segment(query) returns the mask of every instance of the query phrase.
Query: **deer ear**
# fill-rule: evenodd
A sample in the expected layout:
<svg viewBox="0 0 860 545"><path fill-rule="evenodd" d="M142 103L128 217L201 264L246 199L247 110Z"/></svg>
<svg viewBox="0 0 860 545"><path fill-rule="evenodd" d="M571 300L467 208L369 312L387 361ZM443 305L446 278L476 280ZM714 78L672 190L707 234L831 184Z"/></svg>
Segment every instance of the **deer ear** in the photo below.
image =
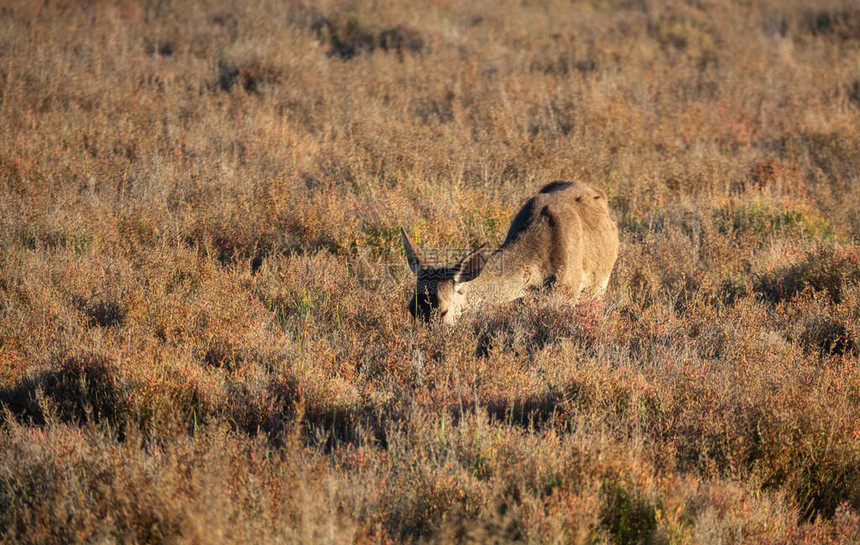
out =
<svg viewBox="0 0 860 545"><path fill-rule="evenodd" d="M465 258L459 263L459 269L454 278L455 284L471 281L479 275L484 267L489 256L484 250L484 244Z"/></svg>
<svg viewBox="0 0 860 545"><path fill-rule="evenodd" d="M401 226L401 236L409 266L413 273L417 275L419 271L427 266L427 260L420 248L416 245Z"/></svg>

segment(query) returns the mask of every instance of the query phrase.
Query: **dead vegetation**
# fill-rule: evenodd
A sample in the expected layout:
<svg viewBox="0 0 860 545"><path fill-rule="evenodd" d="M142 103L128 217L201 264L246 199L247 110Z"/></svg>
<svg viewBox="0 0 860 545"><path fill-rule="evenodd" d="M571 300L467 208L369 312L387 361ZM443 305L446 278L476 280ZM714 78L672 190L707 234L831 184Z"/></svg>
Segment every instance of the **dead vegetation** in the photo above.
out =
<svg viewBox="0 0 860 545"><path fill-rule="evenodd" d="M860 537L860 246L860 116L858 78L860 13L851 1L502 3L477 0L459 3L301 2L7 2L0 10L0 447L0 541L11 543L110 542L561 543L855 543ZM405 308L412 280L400 247L399 225L409 225L417 243L443 260L485 243L498 246L516 208L545 182L578 179L606 190L623 245L603 305L569 305L549 294L514 302L451 328L414 326Z"/></svg>

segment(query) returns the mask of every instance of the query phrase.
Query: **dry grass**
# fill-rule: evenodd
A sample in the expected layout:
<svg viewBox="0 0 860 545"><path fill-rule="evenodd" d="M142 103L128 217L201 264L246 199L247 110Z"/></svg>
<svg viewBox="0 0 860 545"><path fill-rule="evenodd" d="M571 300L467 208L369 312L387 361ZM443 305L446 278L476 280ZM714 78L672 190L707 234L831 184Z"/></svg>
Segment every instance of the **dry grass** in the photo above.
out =
<svg viewBox="0 0 860 545"><path fill-rule="evenodd" d="M0 6L0 421L0 540L10 543L410 543L857 543L860 532L860 10L851 0L732 2L319 2L12 2ZM560 177L580 179L606 189L622 234L622 252L604 304L571 306L551 296L532 297L449 328L413 326L405 309L410 282L397 231L405 225L424 248L460 249L499 243L516 208L543 183Z"/></svg>

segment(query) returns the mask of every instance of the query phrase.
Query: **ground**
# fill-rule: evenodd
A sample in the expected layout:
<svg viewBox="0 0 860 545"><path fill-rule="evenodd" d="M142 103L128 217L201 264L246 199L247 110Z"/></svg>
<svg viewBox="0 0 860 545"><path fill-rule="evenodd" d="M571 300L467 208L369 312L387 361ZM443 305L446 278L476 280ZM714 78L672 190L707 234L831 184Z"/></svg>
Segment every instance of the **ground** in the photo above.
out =
<svg viewBox="0 0 860 545"><path fill-rule="evenodd" d="M0 450L0 540L9 543L770 543L856 543L860 537L860 9L853 0L809 1L339 1L36 2L8 0L0 8ZM572 305L556 294L539 294L462 320L456 327L415 325L405 310L413 280L401 248L399 226L440 261L453 260L482 244L499 245L514 213L530 195L551 180L582 180L605 190L621 234L622 250L603 302Z"/></svg>

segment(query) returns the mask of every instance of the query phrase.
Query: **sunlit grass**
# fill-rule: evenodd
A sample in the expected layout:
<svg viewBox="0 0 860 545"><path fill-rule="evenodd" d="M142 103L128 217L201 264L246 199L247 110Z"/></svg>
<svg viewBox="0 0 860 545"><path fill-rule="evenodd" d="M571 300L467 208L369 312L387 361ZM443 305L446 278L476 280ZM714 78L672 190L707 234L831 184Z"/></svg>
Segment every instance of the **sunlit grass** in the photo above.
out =
<svg viewBox="0 0 860 545"><path fill-rule="evenodd" d="M860 11L850 2L675 2L497 3L478 0L462 3L53 3L12 2L0 9L0 415L0 541L12 543L142 542L235 543L853 543L860 539L860 193L856 189L860 167ZM513 214L543 183L578 179L605 189L622 236L621 254L604 300L572 303L556 293L539 293L464 319L453 327L415 325L405 309L413 281L401 252L400 227L442 261L501 243Z"/></svg>

